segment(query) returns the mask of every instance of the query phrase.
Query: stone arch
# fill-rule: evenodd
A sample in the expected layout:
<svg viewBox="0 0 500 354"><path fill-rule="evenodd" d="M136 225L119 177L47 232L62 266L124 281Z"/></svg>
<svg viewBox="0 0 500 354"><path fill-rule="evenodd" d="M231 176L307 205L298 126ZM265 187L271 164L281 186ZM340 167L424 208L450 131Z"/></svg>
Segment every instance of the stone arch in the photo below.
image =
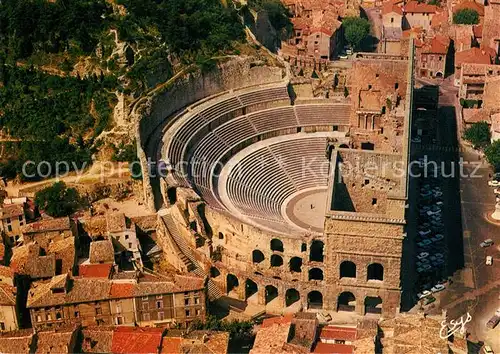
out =
<svg viewBox="0 0 500 354"><path fill-rule="evenodd" d="M218 237L220 240L224 239L224 234L222 232L218 232Z"/></svg>
<svg viewBox="0 0 500 354"><path fill-rule="evenodd" d="M340 271L339 269L340 278L356 278L356 264L350 261L343 261L340 265Z"/></svg>
<svg viewBox="0 0 500 354"><path fill-rule="evenodd" d="M289 289L288 289L285 294L285 306L287 307L292 305L300 300L300 292L293 288Z"/></svg>
<svg viewBox="0 0 500 354"><path fill-rule="evenodd" d="M323 262L324 258L324 245L323 241L317 240L313 240L310 247L310 261L312 261Z"/></svg>
<svg viewBox="0 0 500 354"><path fill-rule="evenodd" d="M443 78L444 76L442 72L441 71L437 71L435 74L435 77L438 78Z"/></svg>
<svg viewBox="0 0 500 354"><path fill-rule="evenodd" d="M342 144L338 147L340 148L344 148L349 149L350 147L348 145L344 143L345 144Z"/></svg>
<svg viewBox="0 0 500 354"><path fill-rule="evenodd" d="M374 150L374 146L375 146L373 143L369 142L364 142L362 143L361 144L361 149L364 150Z"/></svg>
<svg viewBox="0 0 500 354"><path fill-rule="evenodd" d="M237 277L236 276L232 274L228 274L226 278L227 291L227 295L228 294L233 290L239 286L239 282Z"/></svg>
<svg viewBox="0 0 500 354"><path fill-rule="evenodd" d="M265 257L263 253L259 250L253 250L252 253L252 262L258 264L264 261Z"/></svg>
<svg viewBox="0 0 500 354"><path fill-rule="evenodd" d="M249 279L247 279L245 283L245 300L258 293L258 286L253 280Z"/></svg>
<svg viewBox="0 0 500 354"><path fill-rule="evenodd" d="M319 268L312 268L309 270L308 279L309 280L322 280L324 279L323 270Z"/></svg>
<svg viewBox="0 0 500 354"><path fill-rule="evenodd" d="M308 293L307 297L307 301L308 309L322 309L323 307L323 296L321 292L317 291L312 291Z"/></svg>
<svg viewBox="0 0 500 354"><path fill-rule="evenodd" d="M265 304L267 304L273 300L278 297L278 290L275 286L269 285L265 287Z"/></svg>
<svg viewBox="0 0 500 354"><path fill-rule="evenodd" d="M380 296L372 297L374 296L367 296L364 301L365 311L365 313L369 313L380 314L382 313L382 300Z"/></svg>
<svg viewBox="0 0 500 354"><path fill-rule="evenodd" d="M337 304L337 311L346 311L351 312L355 311L356 298L355 297L353 293L346 291L348 292L343 292L339 294Z"/></svg>
<svg viewBox="0 0 500 354"><path fill-rule="evenodd" d="M277 239L272 239L270 242L270 249L273 251L284 252L284 248L283 243L281 240Z"/></svg>
<svg viewBox="0 0 500 354"><path fill-rule="evenodd" d="M271 257L270 261L271 267L281 267L283 264L283 258L281 256L273 254Z"/></svg>
<svg viewBox="0 0 500 354"><path fill-rule="evenodd" d="M367 271L367 280L374 280L383 281L384 277L384 269L382 265L378 263L373 263L368 266Z"/></svg>
<svg viewBox="0 0 500 354"><path fill-rule="evenodd" d="M215 278L219 277L221 273L220 272L216 267L211 267L210 270L210 274L211 278Z"/></svg>
<svg viewBox="0 0 500 354"><path fill-rule="evenodd" d="M301 272L302 260L302 258L298 257L292 257L289 262L289 270L292 272Z"/></svg>

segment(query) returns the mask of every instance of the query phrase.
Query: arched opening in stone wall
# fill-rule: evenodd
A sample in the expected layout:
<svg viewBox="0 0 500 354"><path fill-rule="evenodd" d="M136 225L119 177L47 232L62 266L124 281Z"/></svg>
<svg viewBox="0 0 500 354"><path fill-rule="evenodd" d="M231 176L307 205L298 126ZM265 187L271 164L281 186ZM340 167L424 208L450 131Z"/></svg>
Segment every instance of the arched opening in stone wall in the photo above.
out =
<svg viewBox="0 0 500 354"><path fill-rule="evenodd" d="M381 314L382 312L382 300L379 296L375 297L367 296L365 299L364 303L365 307L365 313Z"/></svg>
<svg viewBox="0 0 500 354"><path fill-rule="evenodd" d="M368 266L367 273L367 280L374 280L383 281L384 275L384 269L382 265L378 263L373 263Z"/></svg>
<svg viewBox="0 0 500 354"><path fill-rule="evenodd" d="M177 196L176 189L175 187L171 187L167 189L167 195L168 201L170 205L174 205L175 204L177 200Z"/></svg>
<svg viewBox="0 0 500 354"><path fill-rule="evenodd" d="M374 144L370 142L364 142L362 143L361 144L361 149L364 150L374 150Z"/></svg>
<svg viewBox="0 0 500 354"><path fill-rule="evenodd" d="M277 255L272 255L270 260L271 266L272 267L279 267L283 265L283 258L281 256Z"/></svg>
<svg viewBox="0 0 500 354"><path fill-rule="evenodd" d="M232 274L228 274L226 280L227 278L227 292L228 294L237 287L239 286L239 282L237 277L236 276Z"/></svg>
<svg viewBox="0 0 500 354"><path fill-rule="evenodd" d="M263 262L265 258L263 253L259 250L253 250L252 255L252 262L257 264Z"/></svg>
<svg viewBox="0 0 500 354"><path fill-rule="evenodd" d="M322 241L318 240L314 240L311 245L310 250L310 261L312 261L323 262L324 258L323 252L324 250L324 244Z"/></svg>
<svg viewBox="0 0 500 354"><path fill-rule="evenodd" d="M302 260L300 257L292 257L290 260L289 264L289 268L291 272L301 272Z"/></svg>
<svg viewBox="0 0 500 354"><path fill-rule="evenodd" d="M270 243L270 247L272 251L284 252L284 249L282 241L278 239L272 239Z"/></svg>
<svg viewBox="0 0 500 354"><path fill-rule="evenodd" d="M300 294L297 290L292 288L293 289L288 289L285 294L285 306L287 307L292 305L300 300Z"/></svg>
<svg viewBox="0 0 500 354"><path fill-rule="evenodd" d="M275 287L271 285L267 285L265 289L265 303L266 305L273 300L278 297L278 289Z"/></svg>
<svg viewBox="0 0 500 354"><path fill-rule="evenodd" d="M338 147L340 148L344 148L348 149L350 147L346 144L342 144Z"/></svg>
<svg viewBox="0 0 500 354"><path fill-rule="evenodd" d="M301 252L306 252L307 250L307 245L306 243L302 243L301 246Z"/></svg>
<svg viewBox="0 0 500 354"><path fill-rule="evenodd" d="M247 279L245 283L245 300L258 293L258 287L256 283L250 279Z"/></svg>
<svg viewBox="0 0 500 354"><path fill-rule="evenodd" d="M323 270L319 268L313 268L309 270L309 280L323 280L324 276L323 275Z"/></svg>
<svg viewBox="0 0 500 354"><path fill-rule="evenodd" d="M356 278L356 264L350 261L343 261L340 265L340 278Z"/></svg>
<svg viewBox="0 0 500 354"><path fill-rule="evenodd" d="M345 311L350 312L355 311L356 299L353 293L349 292L343 292L339 295L337 303L337 311Z"/></svg>
<svg viewBox="0 0 500 354"><path fill-rule="evenodd" d="M217 278L221 274L219 270L215 267L211 267L210 270L210 274L211 278Z"/></svg>
<svg viewBox="0 0 500 354"><path fill-rule="evenodd" d="M322 309L323 307L323 295L318 291L312 291L308 293L307 298L308 309Z"/></svg>
<svg viewBox="0 0 500 354"><path fill-rule="evenodd" d="M220 240L224 239L224 234L221 232L218 233L218 237Z"/></svg>

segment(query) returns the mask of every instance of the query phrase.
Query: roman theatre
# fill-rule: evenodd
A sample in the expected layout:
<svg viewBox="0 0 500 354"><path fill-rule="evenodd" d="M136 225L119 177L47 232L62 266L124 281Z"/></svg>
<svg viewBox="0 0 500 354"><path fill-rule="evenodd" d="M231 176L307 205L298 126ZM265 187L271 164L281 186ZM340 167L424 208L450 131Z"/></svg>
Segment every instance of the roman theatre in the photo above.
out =
<svg viewBox="0 0 500 354"><path fill-rule="evenodd" d="M412 88L412 61L405 57L359 53L345 76L346 98L343 90L338 94L318 94L314 80L294 76L290 69L291 62L275 65L257 63L251 58L238 58L220 65L214 72L193 75L136 109L139 123L137 135L144 174L145 200L159 213L157 239L169 263L178 269L208 277L209 299L226 301L233 309L241 305L276 313L301 310L332 310L393 316L400 305L402 294L401 257L405 234L405 210L408 180L394 166L407 167ZM151 165L164 172L156 175ZM388 108L388 99L395 104Z"/></svg>

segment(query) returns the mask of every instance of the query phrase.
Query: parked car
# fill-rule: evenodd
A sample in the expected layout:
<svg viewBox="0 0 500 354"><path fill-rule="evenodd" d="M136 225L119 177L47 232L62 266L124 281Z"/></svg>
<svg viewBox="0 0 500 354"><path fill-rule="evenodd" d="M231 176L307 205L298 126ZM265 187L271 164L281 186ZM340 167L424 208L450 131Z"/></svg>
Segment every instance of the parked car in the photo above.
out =
<svg viewBox="0 0 500 354"><path fill-rule="evenodd" d="M415 137L411 139L411 142L416 143L421 143L422 139L419 137Z"/></svg>
<svg viewBox="0 0 500 354"><path fill-rule="evenodd" d="M484 354L494 354L493 350L492 349L489 345L484 345L483 349L482 350Z"/></svg>
<svg viewBox="0 0 500 354"><path fill-rule="evenodd" d="M489 182L488 180L488 185L492 187L496 187L500 186L500 181L494 180L490 180Z"/></svg>
<svg viewBox="0 0 500 354"><path fill-rule="evenodd" d="M433 193L431 191L427 191L425 192L421 192L420 194L421 198L422 196L423 198L432 196Z"/></svg>
<svg viewBox="0 0 500 354"><path fill-rule="evenodd" d="M441 234L437 234L432 238L430 239L435 242L445 239L443 238L445 237Z"/></svg>
<svg viewBox="0 0 500 354"><path fill-rule="evenodd" d="M436 301L436 298L432 296L425 298L424 301L424 305L428 305Z"/></svg>
<svg viewBox="0 0 500 354"><path fill-rule="evenodd" d="M488 239L484 240L484 241L480 243L480 247L485 248L490 246L493 245L493 240L491 239Z"/></svg>
<svg viewBox="0 0 500 354"><path fill-rule="evenodd" d="M423 291L417 294L417 296L419 300L424 298L432 294L432 292L428 290L423 290Z"/></svg>
<svg viewBox="0 0 500 354"><path fill-rule="evenodd" d="M429 253L427 252L421 252L421 253L417 255L417 258L420 260L424 259L429 256Z"/></svg>
<svg viewBox="0 0 500 354"><path fill-rule="evenodd" d="M436 253L433 255L437 258L443 258L444 257L442 253Z"/></svg>
<svg viewBox="0 0 500 354"><path fill-rule="evenodd" d="M431 244L433 242L427 239L424 240L420 241L422 242L417 243L418 246L423 247Z"/></svg>
<svg viewBox="0 0 500 354"><path fill-rule="evenodd" d="M431 234L431 230L428 229L424 231L419 231L418 234L419 236L424 237Z"/></svg>
<svg viewBox="0 0 500 354"><path fill-rule="evenodd" d="M439 191L435 191L437 192L434 192L434 197L438 198L443 196L443 193Z"/></svg>
<svg viewBox="0 0 500 354"><path fill-rule="evenodd" d="M445 289L445 286L441 284L437 284L431 288L431 292L434 293L439 292Z"/></svg>
<svg viewBox="0 0 500 354"><path fill-rule="evenodd" d="M417 268L417 272L419 272L428 271L432 269L432 266L429 264L425 264L421 265L421 266Z"/></svg>
<svg viewBox="0 0 500 354"><path fill-rule="evenodd" d="M491 256L487 256L486 259L486 263L485 261L486 265L487 265L491 266L493 262L493 257Z"/></svg>
<svg viewBox="0 0 500 354"><path fill-rule="evenodd" d="M486 327L490 329L494 329L498 324L500 321L500 316L496 314L494 314L488 321L486 325Z"/></svg>
<svg viewBox="0 0 500 354"><path fill-rule="evenodd" d="M427 210L427 215L430 216L437 215L441 214L441 210L433 211L429 210L428 212Z"/></svg>

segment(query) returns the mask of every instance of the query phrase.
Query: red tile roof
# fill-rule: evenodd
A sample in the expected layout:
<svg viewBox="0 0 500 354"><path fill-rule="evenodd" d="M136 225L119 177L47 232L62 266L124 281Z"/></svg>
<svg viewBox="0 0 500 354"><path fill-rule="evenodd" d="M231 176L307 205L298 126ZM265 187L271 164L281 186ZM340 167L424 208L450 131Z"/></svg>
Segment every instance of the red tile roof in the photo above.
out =
<svg viewBox="0 0 500 354"><path fill-rule="evenodd" d="M405 6L403 7L403 11L406 13L435 13L439 9L437 6L424 3L420 3L417 1L412 0L412 1L407 2Z"/></svg>
<svg viewBox="0 0 500 354"><path fill-rule="evenodd" d="M163 329L161 328L149 328L127 327L119 327L114 330L111 352L116 353L158 353L161 344Z"/></svg>
<svg viewBox="0 0 500 354"><path fill-rule="evenodd" d="M112 264L81 264L79 267L79 274L81 277L90 278L108 278L110 274L112 266Z"/></svg>
<svg viewBox="0 0 500 354"><path fill-rule="evenodd" d="M333 35L333 31L323 27L319 28L311 28L310 32L311 34L313 33L320 32L330 37Z"/></svg>
<svg viewBox="0 0 500 354"><path fill-rule="evenodd" d="M110 291L110 298L130 298L134 296L134 284L118 283L112 283Z"/></svg>
<svg viewBox="0 0 500 354"><path fill-rule="evenodd" d="M424 53L441 54L447 54L449 41L447 38L441 37L435 37L430 40L430 42L424 47L423 51Z"/></svg>
<svg viewBox="0 0 500 354"><path fill-rule="evenodd" d="M326 326L321 329L320 336L321 339L332 339L352 341L356 339L357 333L357 329L353 328L333 326Z"/></svg>
<svg viewBox="0 0 500 354"><path fill-rule="evenodd" d="M480 16L484 16L484 5L479 4L474 1L467 0L457 5L453 8L453 13L456 13L458 10L469 9L475 10L479 15Z"/></svg>
<svg viewBox="0 0 500 354"><path fill-rule="evenodd" d="M262 324L261 327L264 328L270 327L275 324L286 324L291 323L293 316L292 314L291 314L283 316L268 318L269 319L264 319Z"/></svg>
<svg viewBox="0 0 500 354"><path fill-rule="evenodd" d="M443 24L448 22L448 12L446 11L441 11L439 12L438 12L432 17L431 22L431 27L435 28L440 26Z"/></svg>
<svg viewBox="0 0 500 354"><path fill-rule="evenodd" d="M354 348L352 345L336 344L330 344L318 342L312 353L338 354L349 354L354 353Z"/></svg>
<svg viewBox="0 0 500 354"><path fill-rule="evenodd" d="M491 64L491 57L489 52L476 47L474 47L467 50L458 52L455 55L455 66L461 66L461 64L466 63L490 64Z"/></svg>
<svg viewBox="0 0 500 354"><path fill-rule="evenodd" d="M398 6L390 1L384 3L382 9L382 15L388 14L393 12L398 14L401 15L403 14L401 7Z"/></svg>
<svg viewBox="0 0 500 354"><path fill-rule="evenodd" d="M181 346L183 339L180 337L164 337L161 350L161 353L171 354L176 353L174 354L180 353Z"/></svg>

